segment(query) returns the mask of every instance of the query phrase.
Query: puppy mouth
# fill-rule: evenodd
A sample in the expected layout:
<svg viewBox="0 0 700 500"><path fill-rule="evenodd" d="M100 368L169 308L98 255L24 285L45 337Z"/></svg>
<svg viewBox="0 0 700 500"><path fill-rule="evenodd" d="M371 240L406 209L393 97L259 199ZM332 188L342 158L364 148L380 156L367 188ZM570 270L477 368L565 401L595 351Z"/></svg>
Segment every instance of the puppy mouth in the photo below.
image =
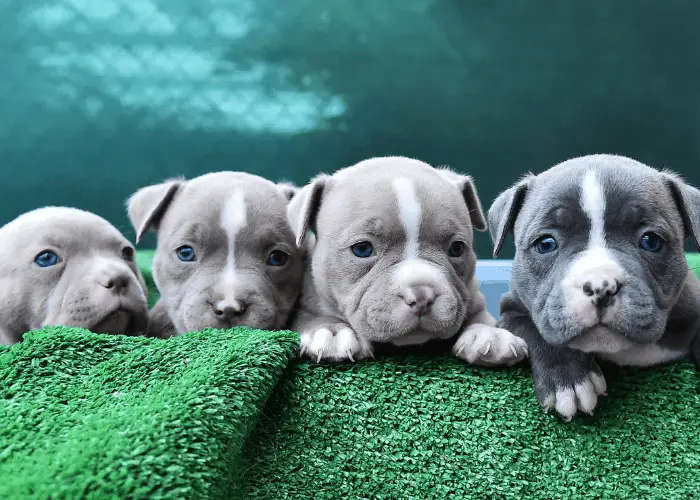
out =
<svg viewBox="0 0 700 500"><path fill-rule="evenodd" d="M117 334L134 335L136 332L136 322L134 313L124 308L119 308L106 316L92 327L89 329L95 333L104 334Z"/></svg>

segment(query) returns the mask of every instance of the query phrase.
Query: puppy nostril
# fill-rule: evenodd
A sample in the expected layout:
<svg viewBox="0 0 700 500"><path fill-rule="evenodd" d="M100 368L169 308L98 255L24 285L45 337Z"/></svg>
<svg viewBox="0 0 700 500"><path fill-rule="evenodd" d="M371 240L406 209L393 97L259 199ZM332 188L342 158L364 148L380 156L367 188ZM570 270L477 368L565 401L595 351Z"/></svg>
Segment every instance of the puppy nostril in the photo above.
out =
<svg viewBox="0 0 700 500"><path fill-rule="evenodd" d="M585 283L584 282L583 289L584 293L588 296L593 296L595 292L594 291L591 283L590 281Z"/></svg>

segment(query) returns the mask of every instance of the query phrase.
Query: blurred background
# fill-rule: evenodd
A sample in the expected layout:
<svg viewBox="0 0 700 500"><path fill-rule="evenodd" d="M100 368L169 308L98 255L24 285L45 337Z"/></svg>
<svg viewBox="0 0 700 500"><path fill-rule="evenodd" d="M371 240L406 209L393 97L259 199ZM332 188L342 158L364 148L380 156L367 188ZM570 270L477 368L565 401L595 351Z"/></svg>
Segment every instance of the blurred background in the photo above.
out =
<svg viewBox="0 0 700 500"><path fill-rule="evenodd" d="M588 153L605 152L628 155L658 167L673 168L700 186L700 3L688 1L620 0L606 2L546 0L493 2L489 0L388 0L368 2L337 0L0 0L0 224L41 205L70 205L98 213L134 239L123 206L127 197L138 188L177 175L194 176L216 170L243 170L277 180L287 179L301 184L320 171L330 172L374 155L407 155L474 175L484 206L526 171L539 172L564 159ZM478 255L489 258L493 246L485 233L475 239ZM513 256L510 243L501 256ZM155 245L152 235L141 248Z"/></svg>

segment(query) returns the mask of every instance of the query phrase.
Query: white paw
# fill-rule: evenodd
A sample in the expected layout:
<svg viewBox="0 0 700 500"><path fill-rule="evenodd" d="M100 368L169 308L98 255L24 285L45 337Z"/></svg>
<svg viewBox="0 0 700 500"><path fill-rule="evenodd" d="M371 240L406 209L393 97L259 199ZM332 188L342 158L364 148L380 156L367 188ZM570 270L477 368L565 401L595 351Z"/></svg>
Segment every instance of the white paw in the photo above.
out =
<svg viewBox="0 0 700 500"><path fill-rule="evenodd" d="M370 342L360 337L346 324L339 323L321 326L309 332L301 332L300 356L307 356L319 363L322 359L337 361L354 361L373 356Z"/></svg>
<svg viewBox="0 0 700 500"><path fill-rule="evenodd" d="M578 411L591 415L597 404L598 396L602 395L606 395L607 386L604 376L591 371L587 375L583 380L573 385L557 387L555 392L552 392L545 396L542 406L547 413L552 407L569 423Z"/></svg>
<svg viewBox="0 0 700 500"><path fill-rule="evenodd" d="M487 366L505 365L511 366L529 357L526 342L507 330L484 324L473 324L465 329L458 339L453 347L453 353L458 357L472 364Z"/></svg>

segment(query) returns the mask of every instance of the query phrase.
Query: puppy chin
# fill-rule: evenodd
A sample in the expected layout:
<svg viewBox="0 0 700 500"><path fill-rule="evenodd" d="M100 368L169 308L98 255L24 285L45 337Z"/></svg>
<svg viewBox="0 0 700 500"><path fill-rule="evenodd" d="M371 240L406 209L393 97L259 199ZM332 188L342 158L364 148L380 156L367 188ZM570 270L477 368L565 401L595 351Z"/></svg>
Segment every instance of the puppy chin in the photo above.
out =
<svg viewBox="0 0 700 500"><path fill-rule="evenodd" d="M569 342L566 346L588 353L593 353L610 354L633 348L636 344L618 333L602 325L598 325L587 330L583 333Z"/></svg>

